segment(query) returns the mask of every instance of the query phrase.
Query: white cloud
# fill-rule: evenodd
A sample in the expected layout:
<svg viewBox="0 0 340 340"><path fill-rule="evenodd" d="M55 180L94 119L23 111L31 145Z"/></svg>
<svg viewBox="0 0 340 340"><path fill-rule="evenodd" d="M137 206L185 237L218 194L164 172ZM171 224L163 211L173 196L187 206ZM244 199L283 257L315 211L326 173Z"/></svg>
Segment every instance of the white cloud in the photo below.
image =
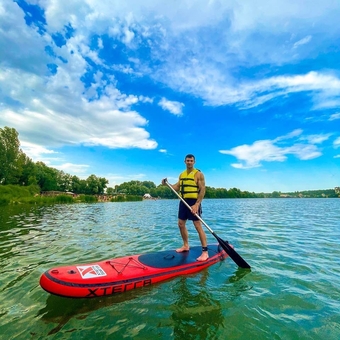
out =
<svg viewBox="0 0 340 340"><path fill-rule="evenodd" d="M80 23L83 16L89 14L90 7L80 0L64 4L67 9L58 2L45 2L46 10L47 32L41 36L34 27L26 25L23 12L16 3L1 3L0 20L0 29L10 28L7 34L0 34L0 47L3 52L0 61L0 98L2 112L0 118L0 124L11 126L20 131L20 138L22 143L29 141L37 146L45 145L47 149L64 145L101 145L111 148L130 148L153 149L157 147L157 142L151 138L146 129L148 121L131 107L138 103L152 103L154 99L141 95L123 94L117 87L114 77L103 77L103 72L98 71L93 74L93 83L86 89L82 79L90 65L88 58L97 65L107 67L98 56L97 52L90 49L88 39L91 32L91 20ZM64 26L70 23L75 29L80 28L76 35L69 38L64 46L59 48L52 41L50 33L64 32ZM58 66L55 75L48 74L46 66L48 62ZM45 45L49 45L57 57L50 57L45 52ZM133 38L125 29L126 37L130 42ZM40 152L36 150L31 152L34 158ZM26 53L16 53L23 48ZM104 46L101 39L98 46Z"/></svg>
<svg viewBox="0 0 340 340"><path fill-rule="evenodd" d="M339 137L335 139L333 143L334 148L339 148L340 146L340 137Z"/></svg>
<svg viewBox="0 0 340 340"><path fill-rule="evenodd" d="M228 154L236 157L241 162L232 164L233 167L238 168L242 168L244 169L257 167L261 166L261 162L264 161L270 162L275 161L283 162L287 158L285 154L284 150L274 145L272 141L268 140L264 140L260 141L256 141L251 145L243 145L235 147L230 150L220 150L220 153L224 154Z"/></svg>
<svg viewBox="0 0 340 340"><path fill-rule="evenodd" d="M34 162L38 161L42 162L48 166L61 170L67 173L71 173L82 178L86 178L90 175L87 172L90 167L89 165L84 164L64 163L63 154L50 149L48 149L40 145L35 144L24 141L20 143L21 148L26 155L31 158Z"/></svg>
<svg viewBox="0 0 340 340"><path fill-rule="evenodd" d="M329 137L321 135L319 137L315 135L311 136L299 137L302 131L300 130L296 130L284 136L281 136L273 140L262 140L254 142L252 145L241 145L228 150L220 150L219 152L223 154L231 155L237 158L239 162L231 164L234 168L247 169L262 166L262 162L281 162L286 161L288 155L293 155L301 160L309 160L321 156L321 152L315 144L321 143ZM306 143L301 143L301 140L309 141ZM286 145L290 141L291 145ZM285 141L286 144L281 143Z"/></svg>
<svg viewBox="0 0 340 340"><path fill-rule="evenodd" d="M299 92L310 92L314 97L314 104L315 108L337 107L338 101L340 101L340 78L334 75L321 73L312 71L306 74L296 75L277 76L261 79L263 80L241 81L237 85L230 79L226 76L223 76L219 70L213 69L208 65L204 68L194 63L186 69L175 69L169 72L171 78L170 83L171 87L178 88L184 92L190 93L203 99L207 105L217 106L226 105L236 105L242 108L249 108L258 106L272 99Z"/></svg>
<svg viewBox="0 0 340 340"><path fill-rule="evenodd" d="M41 36L35 27L28 27L25 22L22 10L19 7L16 2L6 1L0 1L0 48L1 52L0 59L0 65L2 64L10 68L14 68L38 74L42 76L47 72L46 64L52 62L52 58L44 52L45 46L50 44L50 37L46 35ZM19 52L24 50L24 53Z"/></svg>
<svg viewBox="0 0 340 340"><path fill-rule="evenodd" d="M203 99L207 105L223 105L236 104L242 107L254 107L274 98L294 92L307 91L321 92L325 96L320 103L320 95L316 94L316 106L328 101L327 107L332 107L338 102L336 94L327 95L332 89L320 79L340 81L334 76L328 76L317 72L315 87L307 79L313 77L313 72L298 76L276 77L250 82L243 81L239 86L231 70L251 61L258 65L265 63L276 63L276 58L281 65L283 56L291 60L290 42L287 46L287 54L277 50L277 39L289 39L296 34L296 28L304 25L312 31L316 27L330 36L335 28L334 23L340 8L330 1L320 4L308 0L308 13L301 9L306 7L292 0L277 0L270 4L260 1L256 4L237 1L231 3L214 1L206 2L202 0L190 1L182 1L180 7L164 2L144 1L143 4L138 1L117 2L105 1L98 2L93 0L85 2L79 0L70 2L47 1L40 4L45 10L47 29L44 39L50 39L49 34L64 31L64 26L71 24L77 31L77 35L69 39L66 46L60 48L54 47L54 51L68 61L68 65L62 65L67 72L73 74L72 81L76 82L87 67L84 57L89 57L98 65L102 63L96 51L90 50L88 45L90 37L94 34L103 34L109 31L114 36L129 45L136 39L136 44L148 43L152 57L160 62L155 70L145 60L132 68L128 65L106 65L106 67L120 68L122 72L138 74L143 71L175 89L190 93ZM30 46L41 46L39 55L46 55L41 52L46 44L33 29L28 29L17 5L13 4L8 12L15 10L16 16L7 20L21 23L20 31L14 31L18 38L25 32L31 32L36 41ZM308 34L294 44L301 47L311 40L312 35ZM212 40L210 35L219 30L220 25L225 28ZM98 48L103 48L103 41L99 38ZM55 80L62 81L61 70ZM39 67L42 63L25 63ZM144 42L139 40L143 36L149 38ZM265 49L263 57L256 54ZM339 92L339 85L333 90ZM266 11L262 11L262 6L266 6ZM31 48L32 52L37 53L35 48ZM256 39L252 36L258 31ZM205 53L209 49L209 58ZM283 31L287 36L281 37Z"/></svg>
<svg viewBox="0 0 340 340"><path fill-rule="evenodd" d="M300 139L303 141L304 140L308 141L308 143L313 144L320 144L329 139L331 135L330 133L328 134L324 134L312 135L304 136Z"/></svg>
<svg viewBox="0 0 340 340"><path fill-rule="evenodd" d="M20 141L20 144L21 148L27 156L31 158L35 161L42 161L46 163L47 164L49 164L49 160L52 155L53 159L54 157L59 154L53 150L46 148L41 145L35 144L28 142L24 141Z"/></svg>
<svg viewBox="0 0 340 340"><path fill-rule="evenodd" d="M331 121L335 120L340 119L340 112L337 113L333 114L332 114L329 119Z"/></svg>
<svg viewBox="0 0 340 340"><path fill-rule="evenodd" d="M82 164L64 163L59 165L54 166L54 167L67 173L77 174L77 175L81 174L85 174L88 170L90 165Z"/></svg>
<svg viewBox="0 0 340 340"><path fill-rule="evenodd" d="M8 69L1 72L0 83L4 97L9 97L19 105L16 109L4 109L0 119L3 125L11 126L20 131L22 142L29 140L36 144L42 143L50 148L69 144L102 145L111 148L132 148L153 149L157 147L157 142L151 139L149 134L144 128L147 124L147 120L130 108L140 100L135 96L122 94L119 90L110 85L105 88L105 94L99 99L89 101L85 96L89 96L89 91L82 94L83 86L77 79L72 79L72 74L62 70L54 77L44 78L20 71ZM149 101L146 97L142 97L142 102Z"/></svg>
<svg viewBox="0 0 340 340"><path fill-rule="evenodd" d="M145 103L149 103L152 104L153 102L153 98L148 97L140 95L138 98L139 102Z"/></svg>
<svg viewBox="0 0 340 340"><path fill-rule="evenodd" d="M159 102L159 104L158 105L162 107L163 110L166 110L175 115L180 116L182 115L182 109L184 106L184 104L176 101L170 101L165 98L162 98Z"/></svg>
<svg viewBox="0 0 340 340"><path fill-rule="evenodd" d="M293 48L297 48L302 45L304 45L310 42L312 38L313 37L309 35L301 39L295 43L294 42Z"/></svg>
<svg viewBox="0 0 340 340"><path fill-rule="evenodd" d="M301 129L296 129L291 132L285 135L281 136L278 137L274 139L274 142L277 142L293 138L299 136L303 133L303 130Z"/></svg>
<svg viewBox="0 0 340 340"><path fill-rule="evenodd" d="M298 159L303 160L308 160L316 158L322 155L321 151L315 146L317 145L309 144L303 144L299 143L289 147L283 149L286 154L291 154L297 157Z"/></svg>
<svg viewBox="0 0 340 340"><path fill-rule="evenodd" d="M128 29L126 29L124 33L124 38L123 40L125 44L129 44L133 39L135 35L133 32Z"/></svg>
<svg viewBox="0 0 340 340"><path fill-rule="evenodd" d="M238 85L232 70L243 65L248 66L266 64L280 65L284 62L291 62L295 57L291 54L292 39L295 46L304 47L310 42L314 31L323 32L325 39L333 40L333 35L337 33L336 29L340 8L331 0L320 3L310 0L301 4L291 0L277 0L270 3L266 1L248 2L237 1L229 2L195 0L183 0L179 7L164 1L156 2L149 0L141 2L134 0L124 2L98 1L91 0L86 2L80 1L65 2L47 1L40 5L45 7L49 33L61 31L70 23L78 31L78 39L72 50L77 51L81 46L81 53L90 57L98 63L97 55L84 46L93 33L102 34L108 32L128 45L134 43L134 51L138 44L148 44L152 58L149 65L146 60L132 68L127 65L120 65L122 72L135 73L142 71L173 88L201 97L209 105L219 105L238 104L245 107L254 107L274 98L288 93L302 91L320 91L327 94L329 86L309 86L302 83L298 86L279 84L283 79L272 77L267 84L265 80L254 82L244 82ZM296 31L303 33L308 32L304 37L296 41ZM313 47L317 52L321 40L315 39ZM286 80L299 81L298 76L292 77L287 76ZM337 98L334 94L325 97L322 101ZM158 60L156 69L150 65ZM330 100L327 107L334 106ZM317 100L315 105L323 105ZM309 78L306 73L302 78ZM143 37L148 39L141 41Z"/></svg>

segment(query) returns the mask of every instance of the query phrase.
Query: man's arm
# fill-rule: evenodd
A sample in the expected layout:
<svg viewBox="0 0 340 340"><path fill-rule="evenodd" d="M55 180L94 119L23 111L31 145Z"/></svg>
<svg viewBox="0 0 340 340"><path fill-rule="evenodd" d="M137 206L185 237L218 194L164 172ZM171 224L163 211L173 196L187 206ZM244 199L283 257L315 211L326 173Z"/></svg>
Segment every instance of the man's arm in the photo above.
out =
<svg viewBox="0 0 340 340"><path fill-rule="evenodd" d="M175 184L171 185L172 187L175 191L179 191L180 189L180 182L179 181Z"/></svg>
<svg viewBox="0 0 340 340"><path fill-rule="evenodd" d="M178 179L178 181L175 185L174 183L173 185L168 182L168 183L175 191L179 191L180 187L180 183ZM162 180L162 185L166 185L167 178L166 178Z"/></svg>
<svg viewBox="0 0 340 340"><path fill-rule="evenodd" d="M198 173L197 179L197 183L199 190L198 196L197 200L195 204L199 205L202 201L205 195L206 189L205 184L205 180L204 176L202 172L198 172L197 175Z"/></svg>
<svg viewBox="0 0 340 340"><path fill-rule="evenodd" d="M198 197L195 204L192 207L191 205L191 210L193 214L197 214L199 209L199 207L204 197L205 193L205 179L203 173L199 172L197 173L196 182L197 183L199 190Z"/></svg>

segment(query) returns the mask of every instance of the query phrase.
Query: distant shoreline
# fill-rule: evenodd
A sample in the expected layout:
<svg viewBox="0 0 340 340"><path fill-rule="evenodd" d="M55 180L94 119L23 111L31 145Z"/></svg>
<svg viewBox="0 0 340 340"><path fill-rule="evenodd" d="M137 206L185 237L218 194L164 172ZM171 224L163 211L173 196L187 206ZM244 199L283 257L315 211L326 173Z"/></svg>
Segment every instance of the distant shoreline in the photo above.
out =
<svg viewBox="0 0 340 340"><path fill-rule="evenodd" d="M118 192L107 194L78 194L70 192L56 191L45 191L41 192L38 186L1 185L0 185L0 206L12 204L32 204L37 205L60 204L86 203L109 202L128 202L148 200L171 199L177 199L174 194L167 190L163 190L164 187L157 187L149 190L152 193L136 194L130 194L128 185L124 193ZM259 198L278 198L282 199L297 198L340 198L340 191L333 189L307 191L288 193L283 193L276 191L267 194L263 193L257 193L243 192L235 188L229 190L218 188L218 189L207 187L204 199L227 199L250 198L254 199ZM141 193L149 189L140 189ZM136 191L136 186L132 188Z"/></svg>

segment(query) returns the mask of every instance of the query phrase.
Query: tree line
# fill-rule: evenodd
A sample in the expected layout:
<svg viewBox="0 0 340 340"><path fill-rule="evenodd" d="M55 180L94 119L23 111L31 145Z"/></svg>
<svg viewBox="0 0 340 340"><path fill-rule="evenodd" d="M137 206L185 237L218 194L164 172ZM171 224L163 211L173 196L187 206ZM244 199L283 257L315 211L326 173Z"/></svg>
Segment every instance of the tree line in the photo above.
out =
<svg viewBox="0 0 340 340"><path fill-rule="evenodd" d="M173 198L177 197L169 188L160 184L157 187L152 181L135 181L125 182L119 185L116 185L114 189L112 188L107 188L107 193L111 194L114 193L124 194L139 195L143 195L147 193L156 198ZM206 191L205 198L254 198L258 196L254 193L246 191L242 191L236 188L232 188L228 190L223 188L215 188L207 186Z"/></svg>
<svg viewBox="0 0 340 340"><path fill-rule="evenodd" d="M317 190L283 193L279 191L274 191L271 193L257 193L246 191L242 191L237 188L232 188L228 189L222 188L216 188L207 186L206 189L205 198L282 198L326 198L338 197L338 195L334 189ZM160 185L156 186L153 182L147 181L130 181L115 186L115 188L108 188L107 193L113 193L137 195L143 195L148 192L153 197L158 198L178 198L168 187Z"/></svg>
<svg viewBox="0 0 340 340"><path fill-rule="evenodd" d="M112 195L127 195L142 196L147 193L156 198L175 198L174 194L167 186L157 185L151 181L135 181L125 182L114 187L107 187L108 183L107 179L92 174L86 179L81 179L75 175L71 175L63 171L48 166L41 161L33 162L20 148L19 133L13 128L5 127L0 129L0 185L4 185L37 186L41 192L50 191L71 192L75 194L92 195L101 195L105 194ZM215 188L207 186L206 191L205 198L267 198L290 197L339 197L334 189L308 191L287 193L283 195L281 192L277 191L270 193L256 193L233 188L228 189L222 188Z"/></svg>

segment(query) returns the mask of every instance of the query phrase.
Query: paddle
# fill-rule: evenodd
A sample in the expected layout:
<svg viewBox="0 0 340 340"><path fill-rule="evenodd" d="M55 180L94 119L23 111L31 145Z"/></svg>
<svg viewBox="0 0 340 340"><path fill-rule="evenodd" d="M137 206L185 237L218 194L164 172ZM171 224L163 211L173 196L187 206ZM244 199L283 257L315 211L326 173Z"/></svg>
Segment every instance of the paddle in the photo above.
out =
<svg viewBox="0 0 340 340"><path fill-rule="evenodd" d="M239 267L248 269L251 268L249 264L229 245L228 241L225 241L218 236L203 220L198 214L194 214L203 224L216 239L221 246L224 250L229 256ZM170 188L187 207L191 210L191 208L187 202L178 194L168 182L169 181L165 180L166 185Z"/></svg>

